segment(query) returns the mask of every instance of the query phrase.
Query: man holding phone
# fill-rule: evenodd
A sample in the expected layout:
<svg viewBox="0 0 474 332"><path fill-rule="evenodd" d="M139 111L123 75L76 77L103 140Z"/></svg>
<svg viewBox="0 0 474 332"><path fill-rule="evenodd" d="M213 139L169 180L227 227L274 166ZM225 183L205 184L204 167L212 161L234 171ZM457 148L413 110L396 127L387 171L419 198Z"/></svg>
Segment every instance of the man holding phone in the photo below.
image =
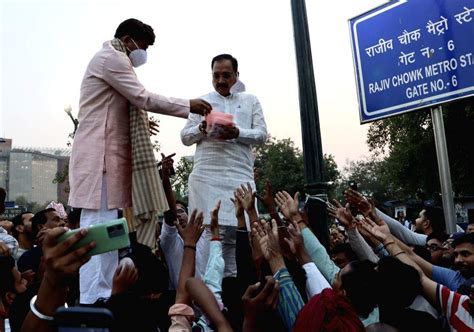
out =
<svg viewBox="0 0 474 332"><path fill-rule="evenodd" d="M139 81L133 68L144 64L147 59L146 49L154 44L155 36L152 27L136 19L128 19L118 26L113 40L105 42L102 49L93 57L87 68L82 82L80 96L79 125L75 134L69 170L70 188L69 205L75 208L82 208L80 226L85 227L117 218L118 209L132 207L132 159L130 125L131 112L147 111L184 118L190 113L205 114L211 110L211 105L200 99L187 100L183 99L169 98L147 91ZM113 274L118 263L118 253L114 251L93 257L80 271L80 303L91 304L101 297L110 297Z"/></svg>

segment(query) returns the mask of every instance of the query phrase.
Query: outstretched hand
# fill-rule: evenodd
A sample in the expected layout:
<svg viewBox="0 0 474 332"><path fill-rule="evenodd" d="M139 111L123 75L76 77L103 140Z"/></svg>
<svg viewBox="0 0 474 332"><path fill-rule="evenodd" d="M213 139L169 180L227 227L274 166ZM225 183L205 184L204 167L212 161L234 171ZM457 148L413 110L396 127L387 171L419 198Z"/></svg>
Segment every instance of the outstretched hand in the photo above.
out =
<svg viewBox="0 0 474 332"><path fill-rule="evenodd" d="M298 211L299 205L299 194L300 193L296 192L293 198L288 192L284 191L282 192L278 192L275 197L275 202L279 207L282 214L288 219L293 221L297 221L301 218Z"/></svg>
<svg viewBox="0 0 474 332"><path fill-rule="evenodd" d="M177 228L179 234L183 240L184 245L195 246L204 230L203 219L203 213L201 212L197 213L197 210L193 210L193 211L186 226L184 227L181 226L178 221L175 221L175 225Z"/></svg>
<svg viewBox="0 0 474 332"><path fill-rule="evenodd" d="M116 270L113 278L112 295L123 293L127 292L133 284L137 281L138 277L138 272L131 258L125 256L120 262Z"/></svg>
<svg viewBox="0 0 474 332"><path fill-rule="evenodd" d="M161 170L163 177L164 178L168 179L171 177L170 176L174 175L174 168L173 166L174 160L171 158L176 155L174 153L169 156L165 156L162 152L161 154L162 158L161 163Z"/></svg>
<svg viewBox="0 0 474 332"><path fill-rule="evenodd" d="M378 240L383 243L385 243L391 236L391 234L389 228L385 223L377 224L369 218L365 218L360 221L361 227L371 234Z"/></svg>
<svg viewBox="0 0 474 332"><path fill-rule="evenodd" d="M242 199L238 193L236 189L234 192L234 198L230 198L234 205L236 217L237 219L242 218L244 218L244 209Z"/></svg>
<svg viewBox="0 0 474 332"><path fill-rule="evenodd" d="M279 245L278 228L275 220L271 220L271 224L264 221L254 223L255 231L255 236L256 236L260 246L260 248L264 256L267 261L271 261L273 259L282 257L281 250Z"/></svg>
<svg viewBox="0 0 474 332"><path fill-rule="evenodd" d="M220 235L219 230L219 225L218 216L221 204L221 201L219 200L214 208L211 212L211 233L213 238L219 238Z"/></svg>
<svg viewBox="0 0 474 332"><path fill-rule="evenodd" d="M345 191L344 192L344 196L351 206L356 207L359 212L366 217L370 215L373 211L375 207L371 201L370 201L359 192L350 188L349 188Z"/></svg>
<svg viewBox="0 0 474 332"><path fill-rule="evenodd" d="M247 185L242 184L241 187L240 187L236 189L237 193L241 200L241 203L246 212L248 213L255 210L255 200L256 194L252 189L250 183L247 183Z"/></svg>
<svg viewBox="0 0 474 332"><path fill-rule="evenodd" d="M96 246L95 242L93 241L75 250L72 250L72 246L87 235L88 231L85 227L72 236L61 242L57 242L59 237L69 229L62 227L57 227L55 228L45 230L43 243L42 244L44 268L45 268L44 279L48 280L53 285L57 285L63 283L69 278L77 274L80 267L91 258L86 254Z"/></svg>
<svg viewBox="0 0 474 332"><path fill-rule="evenodd" d="M203 116L211 112L212 108L212 106L206 101L202 99L191 99L190 102L190 112L193 113L198 114Z"/></svg>
<svg viewBox="0 0 474 332"><path fill-rule="evenodd" d="M279 294L279 282L270 276L267 276L265 285L261 291L257 293L260 286L260 282L249 286L242 297L242 301L244 313L244 326L253 325L257 323L258 318L262 316L267 311L275 309L278 302Z"/></svg>
<svg viewBox="0 0 474 332"><path fill-rule="evenodd" d="M338 200L334 199L333 201L334 205L328 205L327 210L330 216L335 219L339 220L344 227L349 228L355 227L355 223L356 221L354 217L352 215L350 209L350 204L346 202L345 206L342 206L340 202Z"/></svg>

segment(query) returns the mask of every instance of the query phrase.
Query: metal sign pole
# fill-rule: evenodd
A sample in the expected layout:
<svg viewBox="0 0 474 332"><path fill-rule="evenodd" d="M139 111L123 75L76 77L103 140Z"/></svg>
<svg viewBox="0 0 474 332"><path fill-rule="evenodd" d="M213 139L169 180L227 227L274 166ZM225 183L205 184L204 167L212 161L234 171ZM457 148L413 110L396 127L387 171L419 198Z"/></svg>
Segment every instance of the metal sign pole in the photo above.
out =
<svg viewBox="0 0 474 332"><path fill-rule="evenodd" d="M444 127L443 112L442 114L443 109L442 105L437 107L431 108L431 113L437 156L439 173L441 186L443 210L444 212L446 227L447 232L451 234L456 232L456 225L454 204L450 170L448 154Z"/></svg>
<svg viewBox="0 0 474 332"><path fill-rule="evenodd" d="M324 181L323 168L323 158L317 98L313 67L312 56L305 0L291 0L292 13L295 45L295 50L298 74L300 112L304 162L304 167L307 193L311 195L319 195L325 198L327 197L327 185ZM317 199L310 198L306 204L308 217L312 228L322 245L329 249L329 243L328 220L325 202Z"/></svg>

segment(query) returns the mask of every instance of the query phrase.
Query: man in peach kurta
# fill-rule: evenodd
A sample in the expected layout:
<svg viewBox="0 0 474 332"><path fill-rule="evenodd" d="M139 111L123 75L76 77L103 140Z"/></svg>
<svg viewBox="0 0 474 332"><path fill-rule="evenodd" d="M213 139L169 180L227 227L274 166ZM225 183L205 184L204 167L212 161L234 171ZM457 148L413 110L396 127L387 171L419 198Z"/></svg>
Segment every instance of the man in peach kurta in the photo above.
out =
<svg viewBox="0 0 474 332"><path fill-rule="evenodd" d="M130 104L147 111L184 118L190 113L204 114L212 109L208 103L199 99L189 100L165 97L147 91L138 80L133 68L146 62L146 48L154 43L155 36L151 27L135 19L130 19L121 23L117 29L114 40L105 42L102 49L93 57L88 66L81 85L79 124L74 140L70 162L69 178L71 190L68 205L82 209L81 220L81 228L117 218L117 208L132 207L132 169L129 114ZM118 263L118 252L112 252L95 256L80 269L80 302L86 304L94 303L98 298L110 296L114 271Z"/></svg>

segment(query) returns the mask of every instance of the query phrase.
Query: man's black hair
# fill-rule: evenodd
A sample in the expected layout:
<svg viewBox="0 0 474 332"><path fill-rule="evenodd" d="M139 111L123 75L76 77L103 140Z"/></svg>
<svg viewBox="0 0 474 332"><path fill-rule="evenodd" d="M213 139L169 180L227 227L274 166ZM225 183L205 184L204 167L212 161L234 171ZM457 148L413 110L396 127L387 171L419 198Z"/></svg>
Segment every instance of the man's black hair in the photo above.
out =
<svg viewBox="0 0 474 332"><path fill-rule="evenodd" d="M432 263L431 252L424 246L414 246L413 251L416 255L422 258L427 261L427 262Z"/></svg>
<svg viewBox="0 0 474 332"><path fill-rule="evenodd" d="M71 210L68 215L68 224L71 225L79 225L80 223L80 218L82 210L82 208L75 208Z"/></svg>
<svg viewBox="0 0 474 332"><path fill-rule="evenodd" d="M145 42L149 45L153 45L155 40L155 35L151 26L144 23L134 18L130 18L122 22L118 27L115 34L114 38L120 38L124 36L128 35L135 41L141 41Z"/></svg>
<svg viewBox="0 0 474 332"><path fill-rule="evenodd" d="M211 68L212 70L215 62L219 62L225 60L229 60L231 61L234 72L237 73L238 71L238 62L236 58L229 54L221 54L216 56L212 59L211 66Z"/></svg>
<svg viewBox="0 0 474 332"><path fill-rule="evenodd" d="M179 204L183 206L186 213L186 214L190 214L188 212L188 208L187 204L183 201L179 200L174 201L177 203L175 204Z"/></svg>
<svg viewBox="0 0 474 332"><path fill-rule="evenodd" d="M443 232L432 232L427 236L426 241L427 242L432 239L435 239L442 243L444 243L447 239L448 241L449 235Z"/></svg>
<svg viewBox="0 0 474 332"><path fill-rule="evenodd" d="M53 208L49 208L40 211L36 213L32 219L32 232L35 238L36 238L37 235L39 231L39 225L44 225L47 221L47 217L46 215L48 212L57 211Z"/></svg>
<svg viewBox="0 0 474 332"><path fill-rule="evenodd" d="M364 261L353 261L348 264L349 268L347 272L343 273L341 276L342 287L346 292L347 297L359 316L366 318L374 309L377 305L377 298L378 282L377 271L375 270L376 264L366 260Z"/></svg>
<svg viewBox="0 0 474 332"><path fill-rule="evenodd" d="M19 233L16 229L16 226L20 226L24 225L23 220L23 216L26 214L33 214L33 212L29 211L25 211L27 212L23 212L15 216L12 220L13 225L12 230L12 235L16 238L18 237Z"/></svg>
<svg viewBox="0 0 474 332"><path fill-rule="evenodd" d="M465 234L453 241L451 245L454 248L459 245L465 243L467 243L474 244L474 233L469 233L471 234Z"/></svg>
<svg viewBox="0 0 474 332"><path fill-rule="evenodd" d="M456 292L463 295L467 295L469 296L471 292L471 288L474 284L474 277L471 277L463 282L459 287Z"/></svg>
<svg viewBox="0 0 474 332"><path fill-rule="evenodd" d="M430 222L433 232L445 232L446 228L445 223L443 210L441 209L442 208L429 206L424 208L425 212L424 214L425 216Z"/></svg>
<svg viewBox="0 0 474 332"><path fill-rule="evenodd" d="M132 244L132 252L128 255L133 261L138 273L138 279L135 284L131 287L131 291L140 296L152 293L162 293L167 291L169 284L168 270L163 262L161 261L152 253L150 248L139 243Z"/></svg>
<svg viewBox="0 0 474 332"><path fill-rule="evenodd" d="M0 294L2 297L5 293L15 291L15 283L13 274L12 270L15 265L15 260L10 256L0 256Z"/></svg>
<svg viewBox="0 0 474 332"><path fill-rule="evenodd" d="M380 279L385 286L379 295L379 302L386 307L392 308L395 310L400 310L411 305L414 300L422 291L422 285L418 271L414 268L400 261L396 258L388 256L381 258L378 264L378 272L380 275Z"/></svg>
<svg viewBox="0 0 474 332"><path fill-rule="evenodd" d="M340 243L342 244L337 244L330 252L331 255L335 255L340 253L344 253L348 261L349 262L353 261L358 260L358 258L354 251L352 249L349 243Z"/></svg>

